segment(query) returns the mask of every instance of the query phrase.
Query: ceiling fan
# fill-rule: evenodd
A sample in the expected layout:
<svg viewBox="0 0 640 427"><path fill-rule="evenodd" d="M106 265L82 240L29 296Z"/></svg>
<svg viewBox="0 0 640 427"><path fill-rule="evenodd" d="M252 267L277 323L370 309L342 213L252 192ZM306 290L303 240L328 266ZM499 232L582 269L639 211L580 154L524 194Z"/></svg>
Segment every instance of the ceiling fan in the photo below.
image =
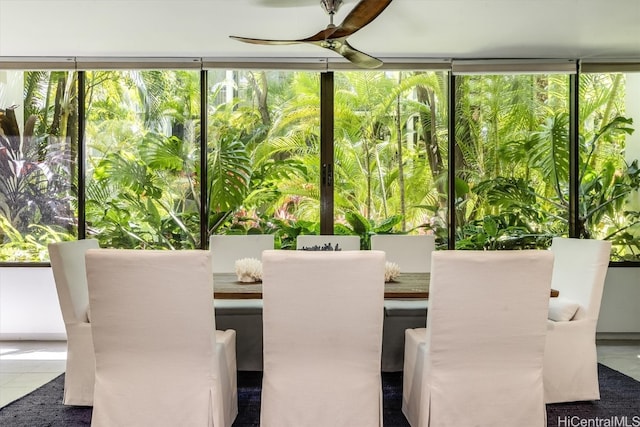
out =
<svg viewBox="0 0 640 427"><path fill-rule="evenodd" d="M248 43L270 45L282 45L304 43L313 44L334 51L353 63L364 68L376 68L384 64L381 60L360 51L351 46L347 41L348 37L374 20L393 0L360 0L345 18L341 24L337 26L333 23L334 15L342 4L344 0L320 0L321 5L330 18L330 23L325 29L307 38L291 40L275 40L230 36L233 39Z"/></svg>

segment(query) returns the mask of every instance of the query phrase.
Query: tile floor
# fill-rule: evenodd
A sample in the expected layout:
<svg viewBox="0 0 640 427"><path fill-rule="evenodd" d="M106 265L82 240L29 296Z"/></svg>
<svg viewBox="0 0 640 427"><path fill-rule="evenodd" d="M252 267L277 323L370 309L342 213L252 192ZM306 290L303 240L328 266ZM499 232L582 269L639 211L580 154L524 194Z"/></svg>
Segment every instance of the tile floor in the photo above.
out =
<svg viewBox="0 0 640 427"><path fill-rule="evenodd" d="M0 407L4 406L13 401L25 395L56 377L65 371L66 357L66 341L0 341Z"/></svg>
<svg viewBox="0 0 640 427"><path fill-rule="evenodd" d="M640 381L640 340L602 340L597 342L597 347L598 361L603 364L613 369L623 373L639 381Z"/></svg>
<svg viewBox="0 0 640 427"><path fill-rule="evenodd" d="M64 372L66 359L66 341L0 341L0 407L4 406L46 383ZM597 348L599 362L634 378L640 382L640 341L621 341L608 340L599 342Z"/></svg>

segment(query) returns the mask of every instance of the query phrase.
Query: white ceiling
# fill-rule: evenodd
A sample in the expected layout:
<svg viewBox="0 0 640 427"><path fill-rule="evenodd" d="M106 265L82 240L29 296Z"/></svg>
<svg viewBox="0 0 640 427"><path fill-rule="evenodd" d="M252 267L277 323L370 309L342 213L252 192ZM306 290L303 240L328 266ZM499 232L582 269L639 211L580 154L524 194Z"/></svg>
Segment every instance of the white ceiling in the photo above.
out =
<svg viewBox="0 0 640 427"><path fill-rule="evenodd" d="M309 36L324 28L330 20L316 0L0 0L0 56L170 56L223 57L286 57L339 58L335 53L312 45L267 46L246 44L229 39L229 35L277 39L295 39ZM355 48L378 57L467 59L494 58L640 59L640 0L393 0L386 10L369 25L350 37L349 41ZM339 24L358 0L346 0L334 20Z"/></svg>
<svg viewBox="0 0 640 427"><path fill-rule="evenodd" d="M377 19L349 39L353 46L368 53L385 57L479 58L589 58L640 57L640 0L394 0ZM220 31L251 37L276 38L296 38L308 36L323 28L329 21L316 0L235 0L234 6L240 14ZM234 46L225 41L221 47L227 53L263 56L266 50L279 55L294 52L290 46ZM335 20L338 24L355 4L357 0L346 0ZM296 7L268 7L268 5L294 3L305 5ZM305 46L300 51L314 56L315 46Z"/></svg>

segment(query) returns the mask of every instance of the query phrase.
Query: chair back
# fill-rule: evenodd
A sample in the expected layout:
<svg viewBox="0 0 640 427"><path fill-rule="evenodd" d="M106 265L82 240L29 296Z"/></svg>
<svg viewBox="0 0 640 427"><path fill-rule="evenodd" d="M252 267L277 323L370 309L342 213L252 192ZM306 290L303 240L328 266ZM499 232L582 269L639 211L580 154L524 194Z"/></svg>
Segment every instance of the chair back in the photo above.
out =
<svg viewBox="0 0 640 427"><path fill-rule="evenodd" d="M384 253L380 251L347 251L329 252L280 250L263 252L263 304L264 371L262 393L261 426L302 425L330 425L334 426L381 425L381 356L384 290Z"/></svg>
<svg viewBox="0 0 640 427"><path fill-rule="evenodd" d="M68 405L91 406L93 402L95 370L95 361L89 312L89 302L85 263L85 251L99 247L98 241L94 239L49 243L48 248L50 261L58 298L65 326L67 342L67 357L65 371L63 404Z"/></svg>
<svg viewBox="0 0 640 427"><path fill-rule="evenodd" d="M505 425L508 421L518 425L543 425L545 414L542 369L549 295L554 255L548 251L521 250L517 251L437 251L433 253L427 326L427 354L424 383L430 390L425 394L431 405L430 417L443 425Z"/></svg>
<svg viewBox="0 0 640 427"><path fill-rule="evenodd" d="M435 249L435 236L431 235L409 235L377 234L371 236L371 250L381 250L385 252L387 262L392 262L398 264L401 272L410 273L419 273L430 272L431 266L431 254Z"/></svg>
<svg viewBox="0 0 640 427"><path fill-rule="evenodd" d="M559 291L560 297L579 303L581 307L576 314L576 318L587 318L593 320L598 320L604 284L608 268L611 248L611 241L555 237L552 241L551 250L554 254L555 260L551 287Z"/></svg>
<svg viewBox="0 0 640 427"><path fill-rule="evenodd" d="M238 259L247 258L254 258L260 260L264 250L274 249L274 236L269 234L251 234L247 235L210 235L209 246L212 257L212 265L214 273L230 273L235 272L235 263Z"/></svg>
<svg viewBox="0 0 640 427"><path fill-rule="evenodd" d="M198 250L168 251L152 250L94 249L87 251L86 260L96 364L94 404L92 425L146 425L163 426L186 425L212 425L211 413L223 405L212 396L219 395L216 385L218 380L214 308L212 303L213 289L210 255L208 251Z"/></svg>
<svg viewBox="0 0 640 427"><path fill-rule="evenodd" d="M85 252L89 249L99 248L98 240L94 239L79 240L50 243L48 247L50 261L63 318L65 324L87 323L87 310L89 302L85 263Z"/></svg>
<svg viewBox="0 0 640 427"><path fill-rule="evenodd" d="M333 250L337 247L342 251L349 251L360 250L360 237L353 235L298 235L296 239L296 249L301 250L304 248L313 248L317 246L320 249L328 245L330 245Z"/></svg>

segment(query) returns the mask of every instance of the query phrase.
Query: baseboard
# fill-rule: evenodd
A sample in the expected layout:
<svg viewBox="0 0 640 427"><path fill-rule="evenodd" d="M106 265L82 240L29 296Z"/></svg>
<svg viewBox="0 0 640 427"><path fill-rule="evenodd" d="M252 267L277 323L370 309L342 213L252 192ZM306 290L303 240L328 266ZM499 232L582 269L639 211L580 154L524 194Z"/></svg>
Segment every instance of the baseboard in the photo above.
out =
<svg viewBox="0 0 640 427"><path fill-rule="evenodd" d="M640 341L640 332L624 332L620 333L614 332L596 332L596 340L605 341L614 340L612 341L629 340L636 340Z"/></svg>
<svg viewBox="0 0 640 427"><path fill-rule="evenodd" d="M0 341L66 341L67 339L66 333L2 333L0 335Z"/></svg>

